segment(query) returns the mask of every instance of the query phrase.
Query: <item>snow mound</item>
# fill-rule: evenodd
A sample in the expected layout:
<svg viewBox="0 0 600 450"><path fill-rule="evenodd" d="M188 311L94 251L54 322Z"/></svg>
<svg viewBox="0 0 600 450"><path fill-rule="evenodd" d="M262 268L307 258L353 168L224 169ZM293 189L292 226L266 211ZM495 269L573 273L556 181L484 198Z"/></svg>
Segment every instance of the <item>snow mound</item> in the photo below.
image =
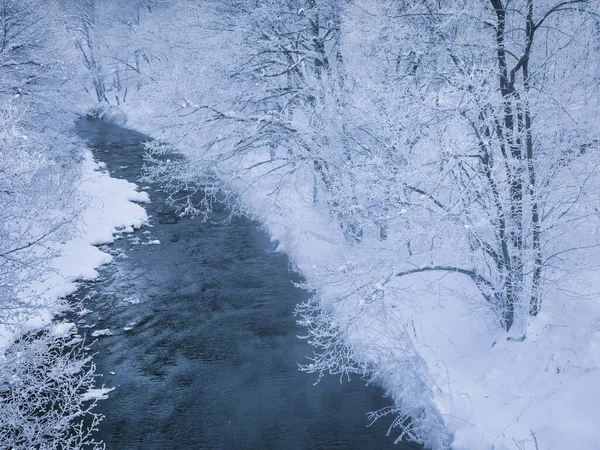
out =
<svg viewBox="0 0 600 450"><path fill-rule="evenodd" d="M103 329L101 330L97 330L92 333L92 337L108 336L112 336L113 334L113 332L109 329Z"/></svg>
<svg viewBox="0 0 600 450"><path fill-rule="evenodd" d="M96 389L91 389L82 395L83 401L100 400L104 400L108 398L109 393L115 390L115 388L100 388Z"/></svg>
<svg viewBox="0 0 600 450"><path fill-rule="evenodd" d="M116 106L103 104L102 103L93 107L86 113L86 117L90 119L97 119L101 121L106 123L115 125L122 126L126 124L128 119L127 114L122 110Z"/></svg>
<svg viewBox="0 0 600 450"><path fill-rule="evenodd" d="M76 325L71 322L65 322L63 323L57 323L53 325L50 329L51 335L57 337L67 337L71 335L76 333Z"/></svg>

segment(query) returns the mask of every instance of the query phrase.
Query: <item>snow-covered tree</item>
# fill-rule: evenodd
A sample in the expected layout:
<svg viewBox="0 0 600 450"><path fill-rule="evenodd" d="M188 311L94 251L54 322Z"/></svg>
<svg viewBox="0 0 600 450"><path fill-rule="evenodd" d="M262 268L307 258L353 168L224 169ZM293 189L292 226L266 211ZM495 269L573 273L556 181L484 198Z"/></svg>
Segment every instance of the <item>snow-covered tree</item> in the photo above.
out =
<svg viewBox="0 0 600 450"><path fill-rule="evenodd" d="M348 42L359 87L357 105L368 110L369 134L358 132L358 140L372 155L372 173L380 182L386 214L394 207L410 266L393 274L397 277L430 271L458 274L473 282L508 331L516 319L522 327L527 315L539 312L545 270L555 262L554 258L579 246L570 239L563 225L568 222L572 232L594 214L585 195L595 174L594 154L598 146L597 130L587 117L597 115L597 5L587 1L559 2L524 0L505 5L501 2L403 2L357 1L349 15ZM584 246L597 245L593 239Z"/></svg>
<svg viewBox="0 0 600 450"><path fill-rule="evenodd" d="M164 120L179 128L185 123L192 127L202 126L202 142L198 142L199 134L194 134L196 153L189 156L197 162L192 172L187 164L181 167L175 161L161 170L169 180L185 179L188 184L193 179L204 185L222 182L224 177L214 177L215 171L237 175L260 170L270 164L267 179L286 177L296 178L298 183L305 184L308 176L313 187L311 192L314 202L322 201L340 224L349 242L361 240L362 230L354 215L360 208L353 197L346 195L353 185L346 166L354 163L347 130L346 77L340 45L340 22L344 1L325 0L298 2L274 0L267 2L240 1L222 2L217 6L209 2L188 2L185 7L201 26L183 26L186 32L164 30L165 40L171 39L171 48L183 47L188 53L183 58L189 66L202 71L195 74L182 73L179 63L175 64L178 71L171 80L162 79L160 91L173 87L169 94L163 96L171 99L171 104L166 104ZM210 192L222 192L229 188L221 184ZM211 53L197 54L198 48L212 48ZM246 157L254 162L245 166L237 164ZM189 211L199 211L192 205L186 205ZM157 155L162 150L154 146L153 150ZM175 182L173 189L178 190L181 186ZM195 80L183 84L180 79ZM221 80L215 78L215 73L221 74ZM210 79L211 89L206 89ZM279 198L275 191L272 198ZM158 88L153 84L150 91Z"/></svg>
<svg viewBox="0 0 600 450"><path fill-rule="evenodd" d="M75 1L68 0L64 2L67 27L74 40L90 82L84 82L84 86L95 102L106 105L113 104L119 105L126 102L129 92L138 90L146 83L149 76L148 66L153 58L148 44L152 42L153 29L146 27L156 8L157 0L138 0L131 2L99 2L95 0ZM91 83L91 89L87 88Z"/></svg>
<svg viewBox="0 0 600 450"><path fill-rule="evenodd" d="M36 314L41 306L30 293L30 284L48 274L50 259L56 255L55 243L63 239L71 231L76 215L71 202L75 197L67 197L73 191L70 185L71 177L57 162L49 158L42 144L26 134L19 122L18 112L11 106L0 111L0 201L2 205L0 216L0 323L15 325L24 321L32 314Z"/></svg>

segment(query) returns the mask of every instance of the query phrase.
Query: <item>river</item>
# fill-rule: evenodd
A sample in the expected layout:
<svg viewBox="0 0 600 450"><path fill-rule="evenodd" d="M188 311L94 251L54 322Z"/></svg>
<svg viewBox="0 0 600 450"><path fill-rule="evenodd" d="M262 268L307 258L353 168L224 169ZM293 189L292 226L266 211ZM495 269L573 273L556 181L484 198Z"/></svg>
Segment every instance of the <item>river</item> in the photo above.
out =
<svg viewBox="0 0 600 450"><path fill-rule="evenodd" d="M105 442L107 450L266 449L410 449L409 445L393 446L393 435L385 436L391 419L368 427L366 413L388 405L381 390L355 377L350 384L328 375L315 387L316 376L299 372L297 366L313 349L295 336L303 333L291 315L295 306L309 295L292 285L301 278L289 270L286 255L275 252L272 244L256 223L240 216L221 224L228 211L217 207L210 222L180 216L164 202L165 195L156 185L144 186L152 201L145 206L151 219L149 225L103 248L115 256L114 262L102 268L100 279L83 286L75 296L91 311L82 317L78 326L90 336L94 331L109 329L113 335L99 336L92 348L99 374L98 384L116 388L107 399L100 402L97 410L106 416L96 436ZM141 169L143 149L139 142L149 139L137 133L96 121L81 120L77 130L113 176L137 182Z"/></svg>

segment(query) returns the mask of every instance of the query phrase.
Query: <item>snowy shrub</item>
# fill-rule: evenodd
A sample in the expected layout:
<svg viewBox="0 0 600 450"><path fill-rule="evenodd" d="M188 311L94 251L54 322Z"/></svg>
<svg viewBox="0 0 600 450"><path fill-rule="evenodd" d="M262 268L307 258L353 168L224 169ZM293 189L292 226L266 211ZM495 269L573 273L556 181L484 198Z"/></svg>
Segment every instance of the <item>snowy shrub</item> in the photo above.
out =
<svg viewBox="0 0 600 450"><path fill-rule="evenodd" d="M348 342L344 329L336 319L334 311L330 308L321 307L320 300L317 296L312 296L309 300L296 306L295 315L300 317L297 324L307 329L307 335L299 337L306 340L310 345L318 349L314 356L309 358L310 363L300 365L300 370L310 373L317 373L320 380L325 374L338 375L342 378L350 378L350 374L357 374L364 377L370 375L372 368L366 362L362 361Z"/></svg>
<svg viewBox="0 0 600 450"><path fill-rule="evenodd" d="M65 338L54 336L46 331L26 335L10 347L0 358L0 447L15 450L48 450L52 449L71 450L86 448L95 449L103 448L90 435L96 428L102 417L92 411L96 403L95 398L90 398L86 394L95 384L95 367L90 356L85 355L80 345L70 346Z"/></svg>

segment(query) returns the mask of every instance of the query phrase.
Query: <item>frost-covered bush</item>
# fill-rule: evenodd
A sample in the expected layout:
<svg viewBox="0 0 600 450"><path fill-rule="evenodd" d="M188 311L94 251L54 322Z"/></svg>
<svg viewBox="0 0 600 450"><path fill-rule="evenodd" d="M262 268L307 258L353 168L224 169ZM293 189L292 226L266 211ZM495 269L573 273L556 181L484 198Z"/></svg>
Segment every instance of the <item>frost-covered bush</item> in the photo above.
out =
<svg viewBox="0 0 600 450"><path fill-rule="evenodd" d="M32 282L42 280L50 270L49 261L57 253L55 243L65 238L71 230L77 216L77 198L73 191L72 182L76 171L67 169L47 156L47 147L21 129L19 113L9 103L8 107L0 108L0 203L2 207L0 214L0 324L15 324L23 321L29 316L28 312L36 312L40 307L36 295L30 288Z"/></svg>
<svg viewBox="0 0 600 450"><path fill-rule="evenodd" d="M392 416L394 419L388 430L388 435L393 435L396 443L403 441L424 443L427 447L437 449L446 448L450 439L449 435L444 429L442 417L432 403L427 400L431 397L431 383L428 379L426 363L407 335L407 330L399 323L390 325L389 329L381 328L382 321L374 322L372 316L368 319L369 325L365 326L363 319L365 311L354 310L349 314L341 314L335 310L335 306L325 306L323 300L316 295L298 305L294 314L299 318L297 323L306 329L306 335L300 336L316 349L312 357L308 357L309 363L298 365L301 371L318 374L318 381L327 374L339 376L341 381L355 375L385 389L386 395L394 401L394 405L369 413L368 417L371 423L385 416ZM363 339L370 333L379 338ZM389 339L393 328L396 339ZM357 331L364 338L356 340ZM388 316L383 307L382 315Z"/></svg>
<svg viewBox="0 0 600 450"><path fill-rule="evenodd" d="M0 448L16 450L48 450L52 449L71 450L86 448L99 449L103 447L90 436L102 418L99 414L91 412L97 401L87 393L95 386L95 367L90 356L84 354L81 345L70 346L65 338L53 336L49 331L26 335L0 355Z"/></svg>

